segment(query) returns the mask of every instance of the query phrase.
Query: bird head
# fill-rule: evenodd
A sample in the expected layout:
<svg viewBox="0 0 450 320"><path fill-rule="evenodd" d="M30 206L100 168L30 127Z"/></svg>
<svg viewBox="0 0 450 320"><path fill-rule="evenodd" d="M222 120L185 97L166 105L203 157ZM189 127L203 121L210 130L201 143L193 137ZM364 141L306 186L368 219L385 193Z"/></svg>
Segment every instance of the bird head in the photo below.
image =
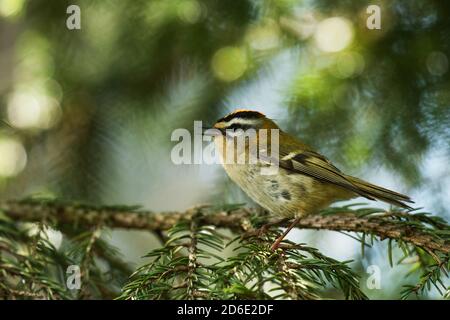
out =
<svg viewBox="0 0 450 320"><path fill-rule="evenodd" d="M272 120L268 118L263 114L257 111L247 110L237 110L216 121L213 127L214 129L218 129L222 134L226 134L226 130L231 130L231 131L240 129L244 131L251 129L257 130L262 129L278 129L278 127Z"/></svg>

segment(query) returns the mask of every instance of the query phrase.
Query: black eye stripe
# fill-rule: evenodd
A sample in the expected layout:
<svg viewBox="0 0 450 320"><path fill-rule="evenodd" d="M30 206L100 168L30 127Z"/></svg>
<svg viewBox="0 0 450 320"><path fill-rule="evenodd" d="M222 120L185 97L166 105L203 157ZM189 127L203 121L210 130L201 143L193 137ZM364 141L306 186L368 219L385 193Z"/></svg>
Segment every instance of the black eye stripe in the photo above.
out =
<svg viewBox="0 0 450 320"><path fill-rule="evenodd" d="M252 126L247 124L244 124L234 123L232 124L225 129L229 129L234 130L240 129L244 130L244 131L248 129L252 128Z"/></svg>

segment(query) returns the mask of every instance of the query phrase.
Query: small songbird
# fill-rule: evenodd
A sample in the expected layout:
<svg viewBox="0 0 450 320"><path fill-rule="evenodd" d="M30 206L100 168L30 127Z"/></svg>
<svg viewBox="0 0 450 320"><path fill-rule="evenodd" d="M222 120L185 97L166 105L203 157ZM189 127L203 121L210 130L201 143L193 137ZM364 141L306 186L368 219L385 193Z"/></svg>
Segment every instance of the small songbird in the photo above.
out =
<svg viewBox="0 0 450 320"><path fill-rule="evenodd" d="M303 217L316 213L336 201L349 199L361 196L371 200L380 200L402 208L413 209L404 202L413 202L408 196L389 190L343 173L326 158L296 138L282 131L276 123L260 112L248 110L237 110L217 121L213 127L215 145L221 157L223 167L229 176L248 196L265 209L281 218L295 219L283 234L272 244L272 250L277 249L281 242L287 234L299 221ZM256 131L256 149L251 147L252 140L248 133L249 129ZM278 154L272 155L273 141L278 137ZM277 166L274 174L263 173L262 169ZM244 135L244 147L239 148L236 140ZM244 161L229 161L234 160L241 156ZM277 130L277 136L273 135L271 129Z"/></svg>

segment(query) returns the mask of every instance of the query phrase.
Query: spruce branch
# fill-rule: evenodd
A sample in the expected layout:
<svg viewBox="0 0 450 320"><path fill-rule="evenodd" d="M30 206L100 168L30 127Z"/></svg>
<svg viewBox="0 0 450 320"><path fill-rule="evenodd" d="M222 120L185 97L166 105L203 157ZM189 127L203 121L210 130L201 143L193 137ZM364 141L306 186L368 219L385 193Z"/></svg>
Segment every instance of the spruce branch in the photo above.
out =
<svg viewBox="0 0 450 320"><path fill-rule="evenodd" d="M367 299L359 286L359 278L348 265L349 261L340 262L325 256L316 249L285 240L277 252L270 251L268 246L278 233L278 228L287 226L287 220L276 220L267 212L235 205L197 207L181 212L154 212L142 210L135 206L93 206L55 201L32 199L0 203L0 261L0 279L28 278L31 285L39 277L52 286L47 289L44 284L25 287L20 285L8 284L0 286L3 295L13 297L32 297L36 294L52 298L63 298L66 293L62 287L64 281L47 276L47 270L55 261L60 274L65 271L65 266L74 262L81 263L85 275L89 274L89 286L84 288L87 297L99 297L114 298L118 289L122 288L120 299L264 299L280 298L285 299L313 299L327 297L327 290L337 290L347 299ZM422 273L420 281L413 285L406 285L401 298L407 298L412 294L421 294L434 287L444 296L448 295L449 289L441 279L449 273L450 227L443 219L423 213L404 212L347 206L340 208L331 208L320 213L303 218L297 227L341 232L361 242L361 248L370 247L375 239L388 239L388 259L393 266L393 243L402 250L403 256L397 263L414 256L417 260L410 272L420 269ZM109 228L122 228L148 231L157 234L163 242L163 247L152 251L147 256L153 261L135 270L124 287L125 279L130 273L128 266L115 255L114 250L99 234ZM66 245L57 251L46 238L44 230L48 226L61 231L64 236ZM38 234L32 237L19 230L28 222L36 222L39 228ZM25 273L21 271L24 261L31 261L37 253L42 262ZM17 256L14 247L15 243L24 243L33 255ZM110 281L93 258L101 259L109 265ZM224 247L237 246L232 257L223 257ZM231 239L217 230L221 228L231 230L236 237Z"/></svg>
<svg viewBox="0 0 450 320"><path fill-rule="evenodd" d="M365 299L366 297L359 287L358 277L349 267L346 262L340 262L320 254L316 249L301 245L291 244L282 248L283 254L272 252L266 245L270 234L265 234L262 238L228 239L222 234L210 232L206 227L198 227L198 215L193 216L194 223L181 222L169 230L169 239L162 248L154 250L147 255L155 260L138 269L130 278L119 299L151 299L160 298L177 299L181 298L198 299L272 299L276 298L289 299L321 299L326 293L327 289L331 286L342 292L346 299ZM228 246L233 244L236 254L226 259L217 257L217 261L212 261L215 256L214 251L223 250L222 243L226 241ZM193 226L199 233L192 235ZM192 253L194 246L197 253L194 258ZM201 257L203 262L196 261Z"/></svg>
<svg viewBox="0 0 450 320"><path fill-rule="evenodd" d="M197 222L194 216L190 223L189 230L189 236L190 240L188 246L188 260L189 258L188 266L188 270L186 282L187 292L187 296L190 298L194 298L195 287L196 277L195 272L198 264L197 259L197 247L198 243L197 234L198 230L197 226Z"/></svg>
<svg viewBox="0 0 450 320"><path fill-rule="evenodd" d="M330 209L319 215L313 215L302 218L296 228L357 232L376 235L381 239L401 240L422 248L430 252L440 252L446 255L450 254L450 227L441 219L420 213L384 212L377 209L367 209L355 210L349 207ZM101 207L71 204L51 201L23 200L21 201L9 201L0 204L0 211L13 220L24 222L39 222L45 217L59 226L75 224L80 227L90 228L101 223L106 227L132 229L142 229L155 232L165 231L182 221L191 221L196 210L192 209L182 212L154 212L141 210L137 207L115 206L105 206ZM228 229L242 233L255 231L251 220L256 210L232 206L223 208L206 207L199 223ZM283 222L278 225L282 227L288 226L288 222Z"/></svg>

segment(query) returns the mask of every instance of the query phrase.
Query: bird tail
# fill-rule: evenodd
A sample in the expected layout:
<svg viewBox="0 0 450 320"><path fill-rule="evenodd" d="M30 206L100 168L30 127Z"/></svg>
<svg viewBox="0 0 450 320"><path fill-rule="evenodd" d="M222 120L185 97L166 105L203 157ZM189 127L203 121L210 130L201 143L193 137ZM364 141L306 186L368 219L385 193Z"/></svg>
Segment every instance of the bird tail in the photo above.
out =
<svg viewBox="0 0 450 320"><path fill-rule="evenodd" d="M351 176L347 176L347 179L361 191L361 195L373 200L373 198L407 209L411 210L414 209L403 202L414 203L408 196L401 194L385 188L381 187Z"/></svg>

